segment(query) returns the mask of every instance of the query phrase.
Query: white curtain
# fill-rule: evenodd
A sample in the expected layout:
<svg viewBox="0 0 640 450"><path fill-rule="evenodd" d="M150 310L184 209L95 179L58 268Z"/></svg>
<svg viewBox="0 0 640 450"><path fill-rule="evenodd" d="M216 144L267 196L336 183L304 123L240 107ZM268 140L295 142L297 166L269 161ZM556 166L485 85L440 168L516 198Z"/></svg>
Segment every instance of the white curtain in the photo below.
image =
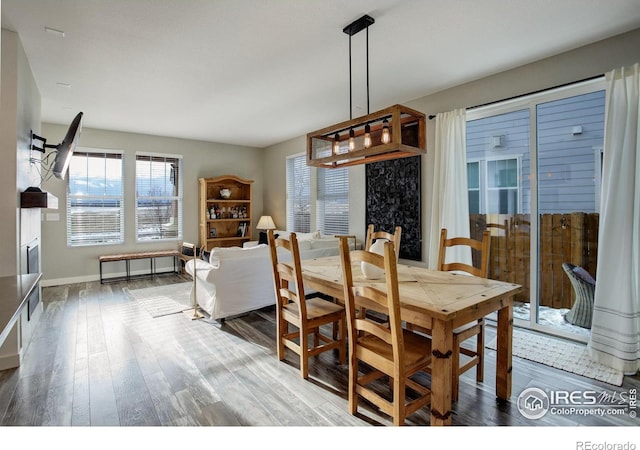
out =
<svg viewBox="0 0 640 450"><path fill-rule="evenodd" d="M466 149L466 109L460 109L436 115L436 122L432 210L429 243L430 241L429 268L436 269L441 228L447 228L448 237L470 237L467 180ZM471 253L468 247L452 247L447 253L446 261L457 261L471 264Z"/></svg>
<svg viewBox="0 0 640 450"><path fill-rule="evenodd" d="M606 105L602 197L599 231L598 258L593 319L589 347L590 354L595 360L629 374L636 373L640 368L640 181L639 117L640 63L631 67L614 70L606 74Z"/></svg>

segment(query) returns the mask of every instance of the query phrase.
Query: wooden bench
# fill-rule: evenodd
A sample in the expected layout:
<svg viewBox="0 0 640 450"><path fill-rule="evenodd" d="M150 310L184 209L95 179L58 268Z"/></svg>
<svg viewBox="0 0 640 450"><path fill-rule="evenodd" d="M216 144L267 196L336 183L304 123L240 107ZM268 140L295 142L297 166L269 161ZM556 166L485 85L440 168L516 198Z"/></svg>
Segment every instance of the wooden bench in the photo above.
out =
<svg viewBox="0 0 640 450"><path fill-rule="evenodd" d="M105 255L99 256L100 270L100 280L101 284L105 281L112 281L126 279L127 281L131 279L130 266L130 261L138 259L150 259L150 274L147 276L158 274L155 270L155 258L162 257L173 257L173 271L175 274L178 257L180 256L179 250L160 250L158 251L134 252L118 254ZM103 276L103 263L108 262L117 262L120 261L125 261L126 267L126 277L117 277L106 279ZM168 271L166 272L159 272L162 273L171 273Z"/></svg>

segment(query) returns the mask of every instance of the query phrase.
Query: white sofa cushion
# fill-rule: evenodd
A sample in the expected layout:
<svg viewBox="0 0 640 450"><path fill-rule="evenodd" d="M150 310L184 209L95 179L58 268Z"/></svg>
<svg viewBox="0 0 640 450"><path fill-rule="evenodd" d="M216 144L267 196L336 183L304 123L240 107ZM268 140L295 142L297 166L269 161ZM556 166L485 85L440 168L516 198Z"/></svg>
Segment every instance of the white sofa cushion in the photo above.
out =
<svg viewBox="0 0 640 450"><path fill-rule="evenodd" d="M321 238L321 232L318 230L314 232L306 233L296 232L296 236L299 242L312 239L317 239ZM290 233L289 231L278 230L274 230L274 234L277 234L281 238L285 239L289 239Z"/></svg>
<svg viewBox="0 0 640 450"><path fill-rule="evenodd" d="M219 258L238 257L251 257L263 253L267 255L269 254L268 245L264 244L249 247L216 247L211 250L211 257L216 256Z"/></svg>
<svg viewBox="0 0 640 450"><path fill-rule="evenodd" d="M311 249L330 248L335 247L339 247L339 239L334 237L328 238L314 239L310 241L309 240Z"/></svg>

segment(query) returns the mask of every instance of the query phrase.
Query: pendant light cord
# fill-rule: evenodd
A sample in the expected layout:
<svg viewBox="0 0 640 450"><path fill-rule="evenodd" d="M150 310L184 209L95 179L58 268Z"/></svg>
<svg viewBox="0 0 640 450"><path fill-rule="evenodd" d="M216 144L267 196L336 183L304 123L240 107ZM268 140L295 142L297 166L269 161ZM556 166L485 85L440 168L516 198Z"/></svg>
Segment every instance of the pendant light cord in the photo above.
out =
<svg viewBox="0 0 640 450"><path fill-rule="evenodd" d="M353 109L352 104L352 52L351 35L349 35L349 89L350 107L349 106L350 113L350 120L354 118L352 113Z"/></svg>
<svg viewBox="0 0 640 450"><path fill-rule="evenodd" d="M369 46L368 31L369 27L367 25L366 30L366 79L367 101L367 114L371 113L370 112L369 105Z"/></svg>

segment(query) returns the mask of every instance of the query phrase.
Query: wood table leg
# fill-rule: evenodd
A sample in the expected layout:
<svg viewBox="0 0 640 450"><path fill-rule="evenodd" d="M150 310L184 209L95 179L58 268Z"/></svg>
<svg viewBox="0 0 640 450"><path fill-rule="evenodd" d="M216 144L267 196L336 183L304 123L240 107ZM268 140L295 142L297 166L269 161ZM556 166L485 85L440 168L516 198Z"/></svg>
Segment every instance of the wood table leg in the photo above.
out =
<svg viewBox="0 0 640 450"><path fill-rule="evenodd" d="M496 376L496 395L499 400L508 401L511 395L512 381L512 345L513 323L513 312L512 299L509 299L508 304L498 311L497 338L497 353Z"/></svg>
<svg viewBox="0 0 640 450"><path fill-rule="evenodd" d="M432 331L432 363L431 386L431 426L451 425L452 366L453 340L452 323L435 319Z"/></svg>

